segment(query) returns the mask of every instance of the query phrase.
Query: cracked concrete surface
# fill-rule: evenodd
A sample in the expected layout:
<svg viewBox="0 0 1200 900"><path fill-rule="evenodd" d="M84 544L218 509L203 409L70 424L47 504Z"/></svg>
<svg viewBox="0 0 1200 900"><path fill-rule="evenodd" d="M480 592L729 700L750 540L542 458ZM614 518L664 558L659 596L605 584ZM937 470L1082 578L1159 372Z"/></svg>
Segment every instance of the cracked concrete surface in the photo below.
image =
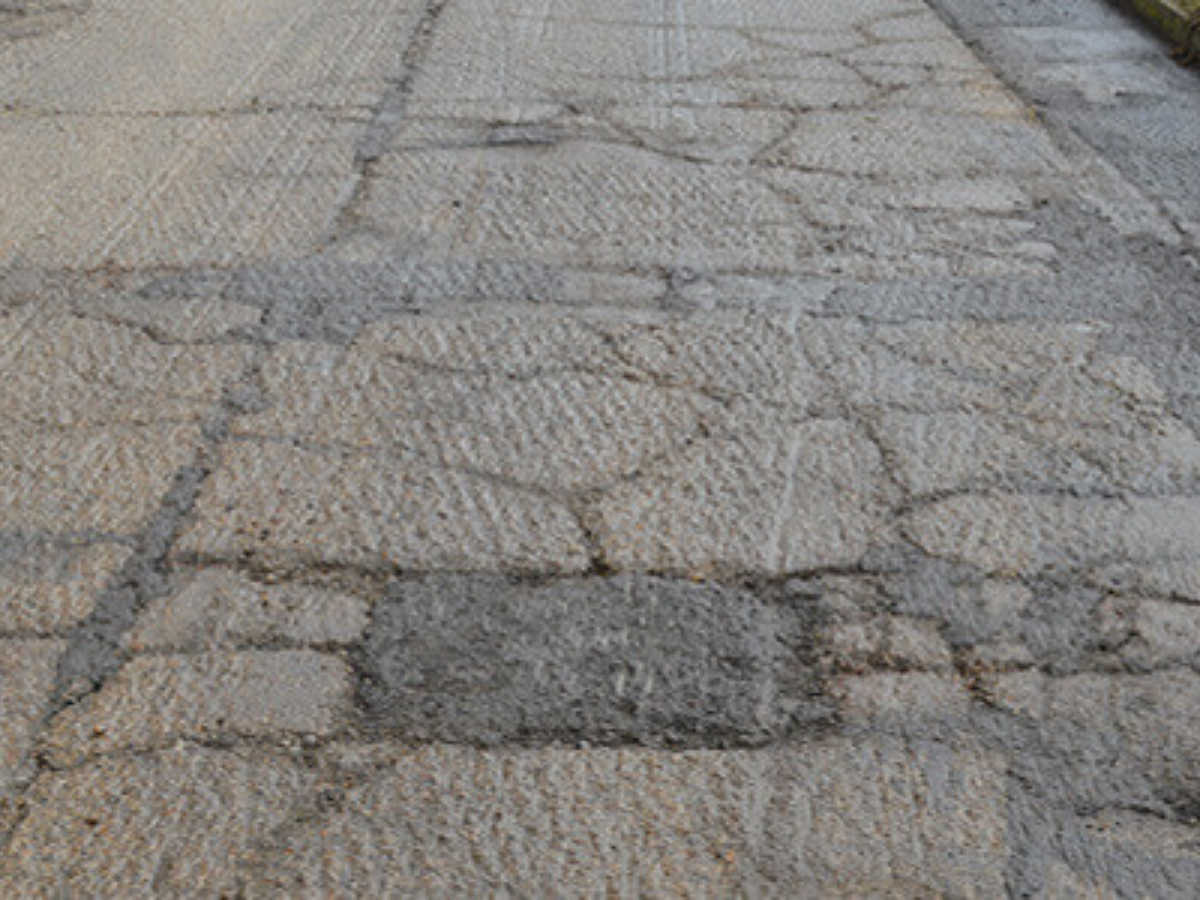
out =
<svg viewBox="0 0 1200 900"><path fill-rule="evenodd" d="M968 0L619 0L352 0L0 3L0 707L0 895L7 897L512 895L1194 897L1200 889L1200 344L1197 214L1183 193L1167 202L1094 137L1041 122L1026 93L1040 75L994 71L931 10Z"/></svg>

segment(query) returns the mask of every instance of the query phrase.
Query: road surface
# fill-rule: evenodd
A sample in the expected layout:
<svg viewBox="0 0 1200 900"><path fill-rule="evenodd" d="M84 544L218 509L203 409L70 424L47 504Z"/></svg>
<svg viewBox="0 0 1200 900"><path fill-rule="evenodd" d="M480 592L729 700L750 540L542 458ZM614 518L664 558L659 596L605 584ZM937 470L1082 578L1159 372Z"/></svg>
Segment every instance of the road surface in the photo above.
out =
<svg viewBox="0 0 1200 900"><path fill-rule="evenodd" d="M1050 5L895 0L0 0L0 897L514 896L1195 897L1200 886L1200 183L1195 84L1129 21L1077 0L1078 18L1028 21Z"/></svg>

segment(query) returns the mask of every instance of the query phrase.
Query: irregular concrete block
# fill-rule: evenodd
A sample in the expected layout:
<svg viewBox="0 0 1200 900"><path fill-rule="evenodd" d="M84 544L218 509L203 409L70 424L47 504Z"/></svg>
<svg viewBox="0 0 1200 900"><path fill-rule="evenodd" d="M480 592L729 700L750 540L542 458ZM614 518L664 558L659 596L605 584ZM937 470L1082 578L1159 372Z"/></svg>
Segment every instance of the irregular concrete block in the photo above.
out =
<svg viewBox="0 0 1200 900"><path fill-rule="evenodd" d="M895 669L945 671L951 668L953 663L952 651L940 632L938 623L933 620L921 620L904 617L862 615L858 616L840 616L823 628L821 634L821 649L831 669L849 673Z"/></svg>
<svg viewBox="0 0 1200 900"><path fill-rule="evenodd" d="M226 384L240 374L249 352L237 347L193 347L159 344L140 329L33 308L0 315L0 378L6 383L0 407L0 529L47 535L81 533L128 536L145 528L178 472L194 460L203 442L200 425L214 413Z"/></svg>
<svg viewBox="0 0 1200 900"><path fill-rule="evenodd" d="M18 782L32 773L26 768L40 722L46 713L53 685L57 659L63 648L61 641L26 641L0 640L0 807L6 807ZM0 822L4 818L0 808Z"/></svg>
<svg viewBox="0 0 1200 900"><path fill-rule="evenodd" d="M4 208L0 212L0 263L59 267L227 265L241 260L298 255L320 243L354 178L354 155L364 113L387 89L421 11L408 0L361 0L334 13L319 1L246 11L232 20L226 0L205 0L185 8L166 9L153 4L91 5L80 26L47 53L57 34L5 46L4 99L14 110L0 130L0 155L11 163ZM129 60L158 60L165 44L190 63L181 67L129 64Z"/></svg>
<svg viewBox="0 0 1200 900"><path fill-rule="evenodd" d="M220 570L206 570L184 580L177 589L154 601L140 617L127 642L135 654L148 650L163 651L235 650L254 646L351 644L360 637L368 621L366 601L346 593L302 585L269 585L256 583L234 573Z"/></svg>
<svg viewBox="0 0 1200 900"><path fill-rule="evenodd" d="M220 400L225 383L238 375L249 354L245 348L226 346L195 347L157 343L139 327L52 312L20 310L0 316L0 342L7 348L0 356L0 372L6 387L0 399L0 419L20 424L24 429L85 429L121 426L161 426L204 420Z"/></svg>
<svg viewBox="0 0 1200 900"><path fill-rule="evenodd" d="M44 738L45 750L61 765L74 765L91 756L121 750L144 750L168 747L180 740L218 740L224 737L245 737L281 741L328 736L350 710L350 673L342 660L310 651L251 652L134 658L96 694L58 714Z"/></svg>
<svg viewBox="0 0 1200 900"><path fill-rule="evenodd" d="M856 566L872 544L886 542L888 493L878 450L865 434L847 422L820 420L786 429L769 410L761 410L738 437L705 443L660 474L622 486L604 498L598 506L601 542L607 559L618 569L678 573L759 573L777 575L826 568Z"/></svg>
<svg viewBox="0 0 1200 900"><path fill-rule="evenodd" d="M908 520L907 530L914 542L933 555L956 560L995 574L1035 574L1056 568L1084 570L1121 558L1148 568L1194 558L1200 551L1200 502L1188 497L1131 500L1081 499L1072 497L1000 495L992 496L962 495L918 509Z"/></svg>
<svg viewBox="0 0 1200 900"><path fill-rule="evenodd" d="M131 552L126 546L105 543L83 546L62 546L15 537L9 538L0 535L0 632L37 635L64 632L84 619L93 611L95 599L116 575Z"/></svg>
<svg viewBox="0 0 1200 900"><path fill-rule="evenodd" d="M864 740L833 740L779 755L772 795L765 808L760 854L774 890L812 890L814 896L1002 896L1005 892L1005 868L1009 850L1007 784L1004 758L968 744L956 749L935 744Z"/></svg>
<svg viewBox="0 0 1200 900"><path fill-rule="evenodd" d="M0 858L0 894L7 896L82 896L103 897L219 895L237 892L239 860L256 844L287 823L313 783L313 774L293 763L268 756L217 752L195 748L152 755L103 760L68 771L44 774L25 799L29 807Z"/></svg>
<svg viewBox="0 0 1200 900"><path fill-rule="evenodd" d="M465 251L477 256L546 261L571 266L648 268L665 266L701 269L712 267L784 271L820 254L818 235L793 214L793 207L768 186L736 168L687 164L635 147L584 145L548 150L537 156L507 156L490 151L466 151L451 157L436 151L415 151L386 158L363 218L368 237L359 237L359 253L374 256L402 246L417 246L431 259ZM390 212L399 207L412 211L400 220Z"/></svg>
<svg viewBox="0 0 1200 900"><path fill-rule="evenodd" d="M830 695L836 699L843 721L868 721L887 718L908 723L926 719L962 717L969 709L970 697L963 682L957 676L918 672L886 673L835 677L829 684Z"/></svg>
<svg viewBox="0 0 1200 900"><path fill-rule="evenodd" d="M278 569L336 565L382 570L436 571L443 570L573 573L585 570L590 563L584 534L572 513L561 503L481 477L414 464L399 466L386 456L240 442L226 453L222 468L206 483L197 505L196 522L180 541L179 550L184 557L224 560L249 560Z"/></svg>
<svg viewBox="0 0 1200 900"><path fill-rule="evenodd" d="M192 424L160 427L100 427L79 431L34 431L16 427L0 431L0 530L51 533L135 534L147 525L178 472L194 460L202 444L201 430Z"/></svg>
<svg viewBox="0 0 1200 900"><path fill-rule="evenodd" d="M569 895L708 895L795 893L817 896L908 896L925 893L983 897L1003 894L1006 848L1003 767L994 757L927 746L837 741L772 752L674 753L634 750L481 751L469 748L431 748L400 754L385 750L368 766L357 749L346 753L367 783L348 792L340 811L254 856L252 884L257 893L320 896L339 890L357 894L509 892L534 895L550 884Z"/></svg>
<svg viewBox="0 0 1200 900"><path fill-rule="evenodd" d="M262 317L261 310L235 303L202 299L183 299L167 297L122 296L104 300L94 300L78 306L81 312L145 330L157 339L185 343L217 340L258 324Z"/></svg>

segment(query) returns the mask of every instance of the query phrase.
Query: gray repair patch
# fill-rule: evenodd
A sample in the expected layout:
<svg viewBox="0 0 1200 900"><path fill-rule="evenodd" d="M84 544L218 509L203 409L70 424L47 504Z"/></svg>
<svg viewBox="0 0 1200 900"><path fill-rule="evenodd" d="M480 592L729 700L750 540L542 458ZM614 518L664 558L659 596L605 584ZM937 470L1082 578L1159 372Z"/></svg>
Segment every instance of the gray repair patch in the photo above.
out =
<svg viewBox="0 0 1200 900"><path fill-rule="evenodd" d="M461 259L442 263L395 257L367 263L321 258L249 266L231 271L196 270L154 278L137 291L142 298L213 297L266 310L262 335L269 340L315 340L341 342L353 340L365 325L455 305L522 303L571 307L604 304L652 305L666 289L658 278L629 272L610 273L530 263Z"/></svg>
<svg viewBox="0 0 1200 900"><path fill-rule="evenodd" d="M814 670L802 660L806 645L796 612L740 589L648 578L626 577L566 581L537 586L491 577L440 577L398 584L378 608L360 653L361 699L370 718L380 727L397 729L405 738L477 744L579 742L690 746L739 746L765 743L814 713L809 691L791 673Z"/></svg>

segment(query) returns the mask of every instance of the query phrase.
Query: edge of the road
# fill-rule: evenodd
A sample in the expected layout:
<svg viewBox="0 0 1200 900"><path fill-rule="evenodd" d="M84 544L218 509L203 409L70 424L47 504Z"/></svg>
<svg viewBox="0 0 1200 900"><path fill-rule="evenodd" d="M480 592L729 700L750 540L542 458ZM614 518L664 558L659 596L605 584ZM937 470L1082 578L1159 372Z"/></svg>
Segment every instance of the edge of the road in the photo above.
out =
<svg viewBox="0 0 1200 900"><path fill-rule="evenodd" d="M1177 44L1179 56L1189 60L1200 62L1200 12L1191 15L1173 0L1117 0L1118 4L1136 14L1165 36Z"/></svg>

